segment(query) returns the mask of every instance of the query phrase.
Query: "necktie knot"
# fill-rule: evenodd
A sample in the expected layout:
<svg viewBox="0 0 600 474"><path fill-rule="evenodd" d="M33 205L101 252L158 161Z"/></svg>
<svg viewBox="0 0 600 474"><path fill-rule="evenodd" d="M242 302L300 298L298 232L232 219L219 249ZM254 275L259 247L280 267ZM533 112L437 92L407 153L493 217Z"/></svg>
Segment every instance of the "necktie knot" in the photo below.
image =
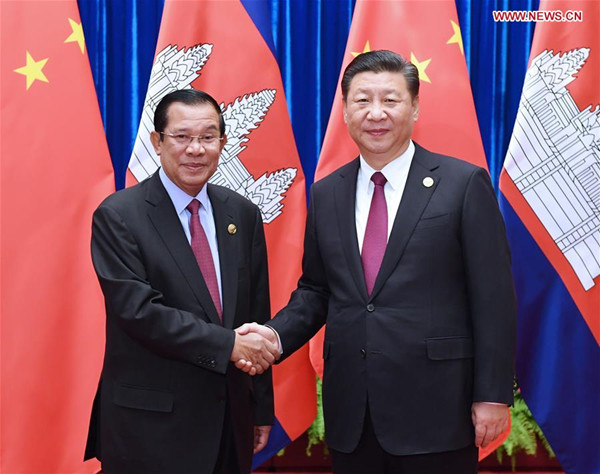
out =
<svg viewBox="0 0 600 474"><path fill-rule="evenodd" d="M371 177L371 179L376 186L384 186L387 181L387 180L384 175L380 172L375 172Z"/></svg>
<svg viewBox="0 0 600 474"><path fill-rule="evenodd" d="M188 205L186 208L192 215L198 215L199 209L201 204L197 199L193 199Z"/></svg>

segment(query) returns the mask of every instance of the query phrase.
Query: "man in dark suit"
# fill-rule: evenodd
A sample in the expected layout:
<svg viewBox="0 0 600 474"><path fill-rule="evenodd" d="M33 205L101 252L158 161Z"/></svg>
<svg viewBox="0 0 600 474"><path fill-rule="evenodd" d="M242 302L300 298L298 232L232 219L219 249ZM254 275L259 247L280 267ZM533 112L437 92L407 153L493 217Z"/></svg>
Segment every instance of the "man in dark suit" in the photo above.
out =
<svg viewBox="0 0 600 474"><path fill-rule="evenodd" d="M430 152L410 140L419 112L417 68L395 53L383 50L358 55L345 71L342 81L345 122L362 155L312 186L305 238L303 273L288 305L268 325L276 331L253 324L241 328L245 332L256 330L276 343L279 336L284 357L296 351L325 323L323 397L327 441L336 473L468 474L477 472L477 446L486 446L502 432L507 423L507 405L512 403L513 360L515 337L515 301L505 229L487 171L462 161ZM240 362L237 367L246 370L253 364Z"/></svg>
<svg viewBox="0 0 600 474"><path fill-rule="evenodd" d="M92 257L106 302L106 348L104 365L92 415L86 457L98 456L106 473L223 473L249 473L252 453L265 446L274 416L270 366L277 348L257 334L237 335L233 329L248 321L265 322L270 316L266 249L260 210L235 192L206 183L215 170L226 139L224 122L217 102L206 93L192 89L169 93L157 106L151 140L162 164L158 173L138 185L111 195L98 207L93 218ZM229 361L251 360L257 376L253 378L239 371Z"/></svg>

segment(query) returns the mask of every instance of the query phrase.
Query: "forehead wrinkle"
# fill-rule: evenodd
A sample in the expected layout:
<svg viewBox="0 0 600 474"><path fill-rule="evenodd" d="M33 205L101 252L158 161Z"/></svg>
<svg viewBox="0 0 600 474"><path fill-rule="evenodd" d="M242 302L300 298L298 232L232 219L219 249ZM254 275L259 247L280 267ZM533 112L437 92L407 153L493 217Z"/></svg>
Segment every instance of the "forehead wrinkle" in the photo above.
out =
<svg viewBox="0 0 600 474"><path fill-rule="evenodd" d="M351 93L356 94L381 94L385 95L394 94L400 94L400 91L396 88L381 88L376 86L374 87L359 87Z"/></svg>
<svg viewBox="0 0 600 474"><path fill-rule="evenodd" d="M172 131L175 132L187 132L195 130L199 128L200 128L200 126L187 126L187 124L180 124L182 125L172 127ZM216 124L212 123L207 126L205 126L201 127L203 131L217 131L220 129L219 128Z"/></svg>

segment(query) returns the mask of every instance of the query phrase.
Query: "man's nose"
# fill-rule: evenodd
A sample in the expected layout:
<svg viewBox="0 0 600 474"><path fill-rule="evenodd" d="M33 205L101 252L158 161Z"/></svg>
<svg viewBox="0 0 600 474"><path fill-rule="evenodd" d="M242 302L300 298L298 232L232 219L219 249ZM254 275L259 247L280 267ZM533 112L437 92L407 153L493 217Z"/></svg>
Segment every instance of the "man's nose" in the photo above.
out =
<svg viewBox="0 0 600 474"><path fill-rule="evenodd" d="M200 154L205 152L205 150L204 143L198 138L200 137L193 137L191 141L188 145L187 149L186 149L188 153L196 154Z"/></svg>
<svg viewBox="0 0 600 474"><path fill-rule="evenodd" d="M377 101L374 101L369 108L368 117L371 120L381 120L385 118L385 111L381 103Z"/></svg>

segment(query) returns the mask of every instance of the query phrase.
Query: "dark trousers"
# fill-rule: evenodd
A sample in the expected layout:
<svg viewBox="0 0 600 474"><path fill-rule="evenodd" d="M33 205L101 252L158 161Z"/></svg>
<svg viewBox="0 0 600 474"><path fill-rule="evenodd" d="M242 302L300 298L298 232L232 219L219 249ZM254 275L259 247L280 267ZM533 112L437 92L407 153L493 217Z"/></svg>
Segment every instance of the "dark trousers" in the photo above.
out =
<svg viewBox="0 0 600 474"><path fill-rule="evenodd" d="M231 420L231 415L227 405L226 410L225 419L219 450L218 456L213 474L247 474L245 473L241 473L237 458L237 451L235 445L235 441L233 428ZM96 474L103 474L108 472L102 469Z"/></svg>
<svg viewBox="0 0 600 474"><path fill-rule="evenodd" d="M344 453L331 449L333 469L333 474L472 474L476 474L478 467L478 450L474 445L454 451L414 455L397 456L389 454L383 450L376 438L368 408L360 441L356 449L351 453Z"/></svg>
<svg viewBox="0 0 600 474"><path fill-rule="evenodd" d="M220 443L219 452L215 468L213 472L215 474L241 474L237 458L237 452L235 444L234 432L231 417L231 413L229 407L229 403L227 402L225 414L224 425Z"/></svg>

